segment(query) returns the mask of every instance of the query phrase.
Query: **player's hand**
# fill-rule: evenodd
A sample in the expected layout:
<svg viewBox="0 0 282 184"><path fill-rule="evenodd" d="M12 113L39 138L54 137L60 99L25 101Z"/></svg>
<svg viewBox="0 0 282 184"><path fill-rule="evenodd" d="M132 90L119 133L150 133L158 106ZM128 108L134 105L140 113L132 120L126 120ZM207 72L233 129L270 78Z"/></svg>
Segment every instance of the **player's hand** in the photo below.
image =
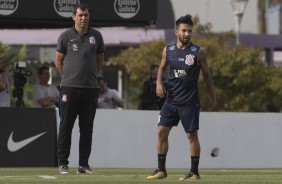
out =
<svg viewBox="0 0 282 184"><path fill-rule="evenodd" d="M156 85L156 95L161 98L164 98L165 96L166 91L165 87L161 81L161 83L157 82Z"/></svg>
<svg viewBox="0 0 282 184"><path fill-rule="evenodd" d="M209 109L208 107L209 111L214 111L217 105L217 102L216 97L212 97L209 102Z"/></svg>

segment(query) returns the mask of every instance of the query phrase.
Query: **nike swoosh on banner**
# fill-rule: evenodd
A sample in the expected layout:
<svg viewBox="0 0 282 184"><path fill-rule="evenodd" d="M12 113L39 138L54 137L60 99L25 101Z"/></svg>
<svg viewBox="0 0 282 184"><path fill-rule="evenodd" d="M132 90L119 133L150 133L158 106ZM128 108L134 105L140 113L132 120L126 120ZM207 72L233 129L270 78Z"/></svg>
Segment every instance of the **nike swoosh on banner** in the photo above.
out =
<svg viewBox="0 0 282 184"><path fill-rule="evenodd" d="M13 131L10 135L10 136L8 140L7 146L9 151L12 152L13 152L17 151L21 149L35 140L46 133L48 132L44 132L39 134L23 140L18 142L15 142L12 137L13 137Z"/></svg>

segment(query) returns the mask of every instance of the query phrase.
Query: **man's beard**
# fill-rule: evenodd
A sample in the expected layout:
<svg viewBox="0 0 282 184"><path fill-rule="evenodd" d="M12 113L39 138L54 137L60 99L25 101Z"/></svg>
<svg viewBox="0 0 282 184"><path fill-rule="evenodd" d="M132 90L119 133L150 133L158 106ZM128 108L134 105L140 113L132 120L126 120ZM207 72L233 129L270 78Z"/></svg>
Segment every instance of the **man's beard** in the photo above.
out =
<svg viewBox="0 0 282 184"><path fill-rule="evenodd" d="M188 44L190 42L190 38L183 39L185 38L183 37L179 37L179 41L183 44Z"/></svg>

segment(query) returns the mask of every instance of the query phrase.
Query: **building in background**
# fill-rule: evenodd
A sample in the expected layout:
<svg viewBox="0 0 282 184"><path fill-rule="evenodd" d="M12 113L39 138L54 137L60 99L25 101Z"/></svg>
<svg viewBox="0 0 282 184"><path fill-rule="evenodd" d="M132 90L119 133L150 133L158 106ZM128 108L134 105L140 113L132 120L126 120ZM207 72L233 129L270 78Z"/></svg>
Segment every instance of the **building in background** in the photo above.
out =
<svg viewBox="0 0 282 184"><path fill-rule="evenodd" d="M266 19L266 34L280 34L281 32L281 24L280 26L281 18L281 0L280 2L277 0L265 0L265 4L266 14L265 13Z"/></svg>
<svg viewBox="0 0 282 184"><path fill-rule="evenodd" d="M232 30L235 30L235 25L233 12L230 0L218 0L214 1L208 0L158 0L159 14L158 12L157 28L174 29L174 20L186 14L190 14L193 16L199 16L201 23L204 24L211 22L213 26L212 31L215 32L224 32ZM258 0L249 0L242 20L241 27L241 32L246 33L259 34L258 27ZM170 12L170 7L167 6L165 10L160 8L165 5L171 5L172 10L174 18L173 24L170 23L170 13L168 15L164 12L167 8Z"/></svg>

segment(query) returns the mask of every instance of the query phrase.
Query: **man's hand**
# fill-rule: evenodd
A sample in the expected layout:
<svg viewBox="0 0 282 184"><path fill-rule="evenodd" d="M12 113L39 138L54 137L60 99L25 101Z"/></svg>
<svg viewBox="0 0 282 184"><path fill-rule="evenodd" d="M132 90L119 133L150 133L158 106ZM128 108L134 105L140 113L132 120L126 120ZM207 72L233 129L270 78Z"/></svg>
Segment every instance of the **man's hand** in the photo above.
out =
<svg viewBox="0 0 282 184"><path fill-rule="evenodd" d="M209 109L208 107L209 111L214 111L217 105L217 102L216 97L212 97L209 102Z"/></svg>
<svg viewBox="0 0 282 184"><path fill-rule="evenodd" d="M157 80L156 87L156 95L161 98L164 98L165 96L166 90L164 84L162 82L158 82Z"/></svg>

